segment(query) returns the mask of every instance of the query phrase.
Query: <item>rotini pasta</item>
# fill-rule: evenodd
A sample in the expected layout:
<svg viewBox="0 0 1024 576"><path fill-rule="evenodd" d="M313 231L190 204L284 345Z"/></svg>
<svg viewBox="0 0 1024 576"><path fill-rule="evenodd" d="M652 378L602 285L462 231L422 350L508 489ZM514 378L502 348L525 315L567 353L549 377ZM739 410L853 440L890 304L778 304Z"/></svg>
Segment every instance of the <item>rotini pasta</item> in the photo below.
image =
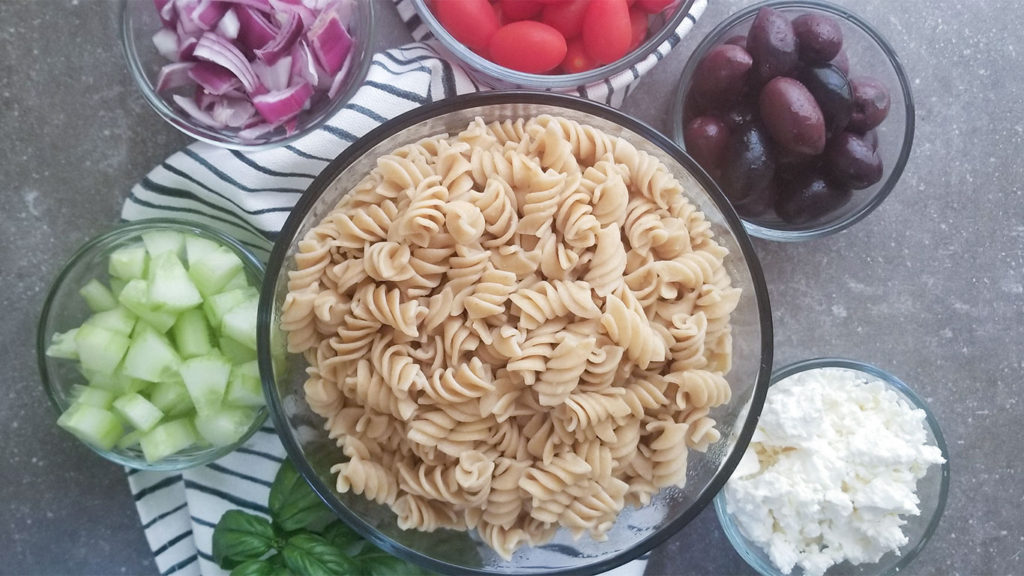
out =
<svg viewBox="0 0 1024 576"><path fill-rule="evenodd" d="M375 166L299 243L280 320L290 351L307 359L306 398L342 451L334 468L337 491L357 493L394 509L400 529L472 529L502 556L509 557L519 546L543 544L560 528L601 541L625 505L647 505L660 488L685 483L687 451L705 451L720 438L712 412L732 398L726 375L732 356L730 316L741 296L722 264L729 253L716 242L706 218L684 195L682 186L661 162L620 138L564 118L543 116L487 124L478 119L457 135L423 139L379 158Z"/></svg>

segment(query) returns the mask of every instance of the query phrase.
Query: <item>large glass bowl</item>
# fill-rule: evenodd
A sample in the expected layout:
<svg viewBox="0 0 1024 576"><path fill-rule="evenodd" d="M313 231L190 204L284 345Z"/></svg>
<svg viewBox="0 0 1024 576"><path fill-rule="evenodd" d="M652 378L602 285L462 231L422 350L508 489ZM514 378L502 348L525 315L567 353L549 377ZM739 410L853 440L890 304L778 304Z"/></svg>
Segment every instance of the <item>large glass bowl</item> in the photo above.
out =
<svg viewBox="0 0 1024 576"><path fill-rule="evenodd" d="M108 256L121 247L141 243L143 233L161 230L175 231L211 240L229 248L241 259L250 285L259 286L263 279L263 265L250 250L232 238L218 231L197 223L162 218L142 220L121 225L88 241L72 256L53 282L42 309L36 336L37 358L41 379L58 416L72 404L72 386L87 383L77 369L77 362L47 356L45 352L55 332L64 332L80 326L92 313L78 293L79 289L94 277L109 286ZM82 442L99 455L109 460L131 468L151 470L179 470L207 464L231 452L246 441L266 421L267 409L261 407L246 433L233 444L219 447L199 446L186 449L156 462L147 462L139 446L106 450Z"/></svg>
<svg viewBox="0 0 1024 576"><path fill-rule="evenodd" d="M801 241L826 236L848 228L866 217L883 202L896 186L909 159L914 136L915 110L909 80L894 49L874 27L862 18L844 7L818 0L772 0L751 5L734 14L713 29L692 53L682 73L673 114L673 139L684 148L684 119L688 118L687 99L697 65L711 49L733 37L746 35L758 11L766 5L791 18L807 13L826 15L838 21L842 30L844 50L848 56L851 76L874 76L889 89L891 104L888 116L876 130L878 137L878 151L884 170L881 180L866 189L853 191L851 200L835 211L805 223L789 224L771 212L765 216L743 219L748 232L755 237L778 241Z"/></svg>
<svg viewBox="0 0 1024 576"><path fill-rule="evenodd" d="M651 128L608 107L574 97L532 92L491 92L465 95L424 106L387 122L349 147L318 176L288 218L272 252L259 309L260 368L272 417L291 460L334 512L369 540L389 552L436 571L453 574L526 574L593 573L607 570L647 552L687 524L712 500L736 465L749 440L766 392L772 357L772 329L767 292L757 258L741 224L722 194L687 155ZM281 377L276 377L272 358L264 354L273 338L281 337L277 329L297 242L335 206L340 198L374 167L377 157L431 135L461 131L477 116L488 122L543 114L560 115L620 136L666 164L708 219L719 242L731 251L724 263L735 285L744 291L733 317L734 364L728 377L732 385L732 402L712 413L724 438L705 453L690 453L685 489L663 489L648 507L624 510L604 543L586 537L576 540L564 529L547 546L520 548L508 562L470 533L441 530L433 533L400 530L393 511L353 493L338 494L330 467L341 459L341 452L324 429L324 420L308 408L303 389L306 363L300 355L292 355Z"/></svg>
<svg viewBox="0 0 1024 576"><path fill-rule="evenodd" d="M909 541L896 552L888 552L877 563L861 564L840 563L827 570L826 574L841 574L855 576L888 576L902 572L922 550L935 532L945 508L949 490L950 474L949 453L937 419L922 399L906 384L888 372L867 363L837 358L820 358L793 363L778 370L772 376L772 385L798 373L824 368L841 368L860 373L867 379L881 381L912 408L922 410L925 414L926 444L939 447L945 462L937 466L930 466L926 476L916 483L921 515L907 517L903 530ZM744 560L762 576L782 576L782 572L774 565L765 551L746 537L736 524L728 511L726 494L724 490L714 498L715 512L729 541ZM798 564L789 576L800 576L804 573Z"/></svg>
<svg viewBox="0 0 1024 576"><path fill-rule="evenodd" d="M546 90L584 86L604 80L637 64L643 60L672 35L687 16L694 0L676 0L676 4L650 18L648 39L639 46L615 62L576 74L536 74L517 71L497 64L478 54L454 38L436 18L425 0L412 0L417 13L432 34L451 55L466 66L468 72L477 80L490 87L500 89L525 88Z"/></svg>
<svg viewBox="0 0 1024 576"><path fill-rule="evenodd" d="M375 31L374 10L379 7L375 1L355 1L350 32L353 40L351 65L345 75L342 86L333 98L328 98L326 92L317 92L311 100L310 108L297 115L297 123L290 132L282 126L251 139L239 138L239 129L233 128L215 129L197 121L178 106L171 97L174 93L192 98L194 91L194 84L164 92L156 92L157 73L168 61L157 52L151 37L163 26L152 0L122 0L121 43L130 73L146 101L161 117L186 135L201 141L226 148L248 151L256 151L290 143L317 129L342 108L354 94L364 80L372 58Z"/></svg>

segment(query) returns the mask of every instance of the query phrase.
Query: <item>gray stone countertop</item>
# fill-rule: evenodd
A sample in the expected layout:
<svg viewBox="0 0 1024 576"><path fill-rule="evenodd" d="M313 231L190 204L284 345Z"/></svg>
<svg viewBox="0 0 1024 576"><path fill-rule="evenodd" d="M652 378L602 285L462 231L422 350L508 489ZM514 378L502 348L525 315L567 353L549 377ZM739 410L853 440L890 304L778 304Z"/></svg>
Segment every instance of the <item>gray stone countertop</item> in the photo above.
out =
<svg viewBox="0 0 1024 576"><path fill-rule="evenodd" d="M1018 461L1024 406L1018 399L1024 368L1024 161L1024 71L1019 54L1024 52L1024 14L1013 0L978 2L907 0L842 0L880 29L898 51L911 79L917 106L917 134L911 160L895 192L876 212L848 231L801 245L754 241L767 277L775 325L775 366L811 357L835 355L871 362L906 380L928 402L942 424L951 452L952 486L946 513L932 542L906 572L916 574L1024 574L1024 478ZM4 0L0 2L0 193L6 223L0 231L0 400L0 574L69 574L156 573L121 468L97 457L58 428L35 369L34 327L49 283L76 247L116 222L125 193L152 166L189 141L150 110L132 84L119 50L117 4L112 0ZM649 574L748 574L752 572L729 546L710 508L655 552ZM670 128L670 101L682 67L699 37L747 2L714 0L695 30L630 96L623 109L665 132ZM392 8L382 1L381 47L400 44L408 38Z"/></svg>

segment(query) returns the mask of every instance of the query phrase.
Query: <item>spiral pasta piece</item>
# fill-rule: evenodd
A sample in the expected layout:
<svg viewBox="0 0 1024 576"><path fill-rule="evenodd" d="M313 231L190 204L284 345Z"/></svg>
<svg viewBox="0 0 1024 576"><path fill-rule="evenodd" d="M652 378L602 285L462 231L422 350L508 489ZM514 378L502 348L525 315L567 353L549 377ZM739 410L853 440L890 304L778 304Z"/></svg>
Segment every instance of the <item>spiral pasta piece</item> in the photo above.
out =
<svg viewBox="0 0 1024 576"><path fill-rule="evenodd" d="M626 265L626 252L617 228L610 225L601 229L597 235L593 261L589 270L584 277L585 281L591 284L592 288L599 296L606 297L623 283L623 275Z"/></svg>

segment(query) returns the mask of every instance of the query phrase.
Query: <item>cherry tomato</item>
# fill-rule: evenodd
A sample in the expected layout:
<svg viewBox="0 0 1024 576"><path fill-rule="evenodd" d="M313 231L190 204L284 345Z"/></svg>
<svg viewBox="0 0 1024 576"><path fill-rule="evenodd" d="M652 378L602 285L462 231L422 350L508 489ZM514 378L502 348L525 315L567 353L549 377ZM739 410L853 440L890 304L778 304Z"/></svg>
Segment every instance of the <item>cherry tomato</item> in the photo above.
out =
<svg viewBox="0 0 1024 576"><path fill-rule="evenodd" d="M561 71L566 74L574 74L590 70L598 66L598 63L588 56L580 39L576 38L568 42L566 55L561 65Z"/></svg>
<svg viewBox="0 0 1024 576"><path fill-rule="evenodd" d="M498 20L492 7L486 0L434 0L433 4L435 15L447 31L458 41L475 50L486 50L491 37L498 28Z"/></svg>
<svg viewBox="0 0 1024 576"><path fill-rule="evenodd" d="M509 22L508 21L504 13L503 8L501 3L495 3L491 5L497 21L499 28Z"/></svg>
<svg viewBox="0 0 1024 576"><path fill-rule="evenodd" d="M550 3L544 7L541 21L555 28L569 41L579 35L586 10L590 0L565 0L557 3Z"/></svg>
<svg viewBox="0 0 1024 576"><path fill-rule="evenodd" d="M648 13L657 13L662 11L675 2L675 0L638 0L637 5Z"/></svg>
<svg viewBox="0 0 1024 576"><path fill-rule="evenodd" d="M633 51L643 43L647 39L648 25L648 13L638 7L634 7L629 9L629 13L631 32L631 39L628 51Z"/></svg>
<svg viewBox="0 0 1024 576"><path fill-rule="evenodd" d="M553 70L562 62L566 55L567 47L565 39L555 28L540 22L526 20L507 24L496 31L491 38L489 49L490 58L497 64L516 70L529 73L544 73Z"/></svg>
<svg viewBox="0 0 1024 576"><path fill-rule="evenodd" d="M531 19L539 15L544 8L544 4L536 0L500 0L501 9L504 16L508 22Z"/></svg>
<svg viewBox="0 0 1024 576"><path fill-rule="evenodd" d="M597 62L604 64L616 61L628 52L632 34L629 15L629 10L626 0L591 0L589 5L584 15L582 29L582 39L587 52Z"/></svg>

